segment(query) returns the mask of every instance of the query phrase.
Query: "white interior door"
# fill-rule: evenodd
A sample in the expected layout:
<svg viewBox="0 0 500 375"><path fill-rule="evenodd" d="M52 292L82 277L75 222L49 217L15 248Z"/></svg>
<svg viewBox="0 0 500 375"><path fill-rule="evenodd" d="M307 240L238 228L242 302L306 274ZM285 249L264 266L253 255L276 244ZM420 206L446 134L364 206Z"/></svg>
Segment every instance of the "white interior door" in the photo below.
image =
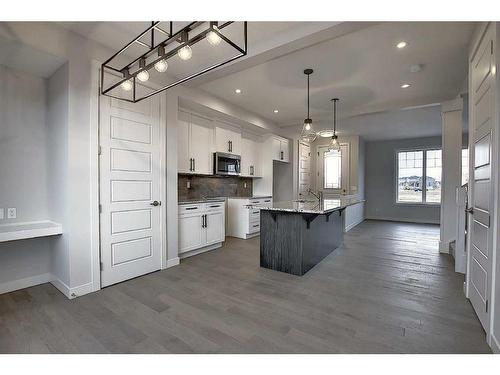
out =
<svg viewBox="0 0 500 375"><path fill-rule="evenodd" d="M159 96L134 104L100 96L100 196L101 214L100 218L101 252L101 283L103 287L161 269L161 207L153 205L154 201L160 202L161 155L160 150L160 113Z"/></svg>
<svg viewBox="0 0 500 375"><path fill-rule="evenodd" d="M307 195L311 184L311 180L310 161L311 160L310 145L303 142L299 142L299 155L298 178L299 184L298 188L299 194L299 198Z"/></svg>
<svg viewBox="0 0 500 375"><path fill-rule="evenodd" d="M489 305L491 290L493 227L490 218L493 217L493 209L492 168L496 168L492 158L492 135L494 127L494 115L493 111L494 95L494 78L492 71L494 60L492 39L487 35L481 43L477 52L471 63L471 102L472 120L469 126L472 142L470 158L471 172L469 180L470 186L470 214L469 227L470 239L468 243L468 265L467 270L468 296L485 330L489 331Z"/></svg>

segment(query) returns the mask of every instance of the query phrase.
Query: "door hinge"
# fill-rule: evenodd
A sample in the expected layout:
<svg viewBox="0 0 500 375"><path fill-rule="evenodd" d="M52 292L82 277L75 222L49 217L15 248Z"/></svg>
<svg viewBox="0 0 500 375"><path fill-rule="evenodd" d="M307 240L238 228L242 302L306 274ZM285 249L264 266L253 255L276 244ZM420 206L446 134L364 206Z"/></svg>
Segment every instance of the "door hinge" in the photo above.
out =
<svg viewBox="0 0 500 375"><path fill-rule="evenodd" d="M102 213L102 206L103 205L99 204L99 213Z"/></svg>
<svg viewBox="0 0 500 375"><path fill-rule="evenodd" d="M102 148L100 145L98 148L98 155L102 155Z"/></svg>
<svg viewBox="0 0 500 375"><path fill-rule="evenodd" d="M103 262L100 262L100 270L103 271L104 267L104 266Z"/></svg>

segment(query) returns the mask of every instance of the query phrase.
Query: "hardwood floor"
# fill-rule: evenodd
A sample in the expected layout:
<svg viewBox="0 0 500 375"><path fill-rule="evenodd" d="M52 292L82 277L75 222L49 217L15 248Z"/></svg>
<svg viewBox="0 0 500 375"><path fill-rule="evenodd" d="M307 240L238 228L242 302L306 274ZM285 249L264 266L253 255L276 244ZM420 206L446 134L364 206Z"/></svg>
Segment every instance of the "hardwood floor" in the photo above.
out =
<svg viewBox="0 0 500 375"><path fill-rule="evenodd" d="M346 233L344 244L302 277L259 268L259 237L247 241L229 238L223 248L184 260L179 266L131 280L70 301L49 284L0 295L0 352L5 353L326 353L490 353L482 328L462 290L463 277L454 273L452 261L449 256L438 254L439 226L367 221Z"/></svg>

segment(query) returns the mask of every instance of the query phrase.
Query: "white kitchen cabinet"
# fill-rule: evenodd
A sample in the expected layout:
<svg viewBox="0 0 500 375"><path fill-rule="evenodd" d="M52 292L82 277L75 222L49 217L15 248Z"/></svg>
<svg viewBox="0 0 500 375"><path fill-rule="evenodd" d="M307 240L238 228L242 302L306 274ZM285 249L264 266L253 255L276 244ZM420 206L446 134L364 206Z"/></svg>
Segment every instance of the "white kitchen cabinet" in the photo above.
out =
<svg viewBox="0 0 500 375"><path fill-rule="evenodd" d="M227 235L229 236L246 239L256 236L260 234L260 208L248 208L248 205L257 206L265 206L272 205L272 196L261 196L263 197L245 198L228 198L228 230Z"/></svg>
<svg viewBox="0 0 500 375"><path fill-rule="evenodd" d="M276 137L273 137L271 145L272 149L273 160L276 160L284 162L289 162L289 142L286 138Z"/></svg>
<svg viewBox="0 0 500 375"><path fill-rule="evenodd" d="M179 116L178 125L178 173L206 174L212 174L212 163L210 146L212 137L212 130L209 126L200 125L194 122L198 118L193 115L181 112ZM199 122L202 122L201 117Z"/></svg>
<svg viewBox="0 0 500 375"><path fill-rule="evenodd" d="M262 143L246 138L242 138L241 170L241 176L261 177L261 168L260 164L261 156L260 156Z"/></svg>
<svg viewBox="0 0 500 375"><path fill-rule="evenodd" d="M237 155L241 155L241 141L242 143L241 133L235 131L219 127L215 127L215 137L216 151L218 152L229 153Z"/></svg>
<svg viewBox="0 0 500 375"><path fill-rule="evenodd" d="M225 201L219 202L213 202L190 204L183 204L179 205L178 233L179 235L179 256L183 258L221 247L225 239Z"/></svg>

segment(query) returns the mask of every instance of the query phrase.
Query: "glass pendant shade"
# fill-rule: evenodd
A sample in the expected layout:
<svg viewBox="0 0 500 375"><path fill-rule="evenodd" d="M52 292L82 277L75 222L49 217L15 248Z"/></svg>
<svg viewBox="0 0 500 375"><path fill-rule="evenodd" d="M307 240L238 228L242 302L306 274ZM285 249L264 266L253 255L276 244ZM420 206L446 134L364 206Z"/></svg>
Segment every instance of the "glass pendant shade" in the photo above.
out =
<svg viewBox="0 0 500 375"><path fill-rule="evenodd" d="M313 131L312 126L312 120L310 117L309 109L310 95L309 90L310 92L310 83L309 85L310 76L313 72L313 69L304 69L304 72L307 76L307 117L304 122L301 134L301 140L308 142L313 142L317 138L317 134Z"/></svg>
<svg viewBox="0 0 500 375"><path fill-rule="evenodd" d="M340 145L339 143L336 135L333 135L329 144L328 149L330 151L340 151Z"/></svg>

